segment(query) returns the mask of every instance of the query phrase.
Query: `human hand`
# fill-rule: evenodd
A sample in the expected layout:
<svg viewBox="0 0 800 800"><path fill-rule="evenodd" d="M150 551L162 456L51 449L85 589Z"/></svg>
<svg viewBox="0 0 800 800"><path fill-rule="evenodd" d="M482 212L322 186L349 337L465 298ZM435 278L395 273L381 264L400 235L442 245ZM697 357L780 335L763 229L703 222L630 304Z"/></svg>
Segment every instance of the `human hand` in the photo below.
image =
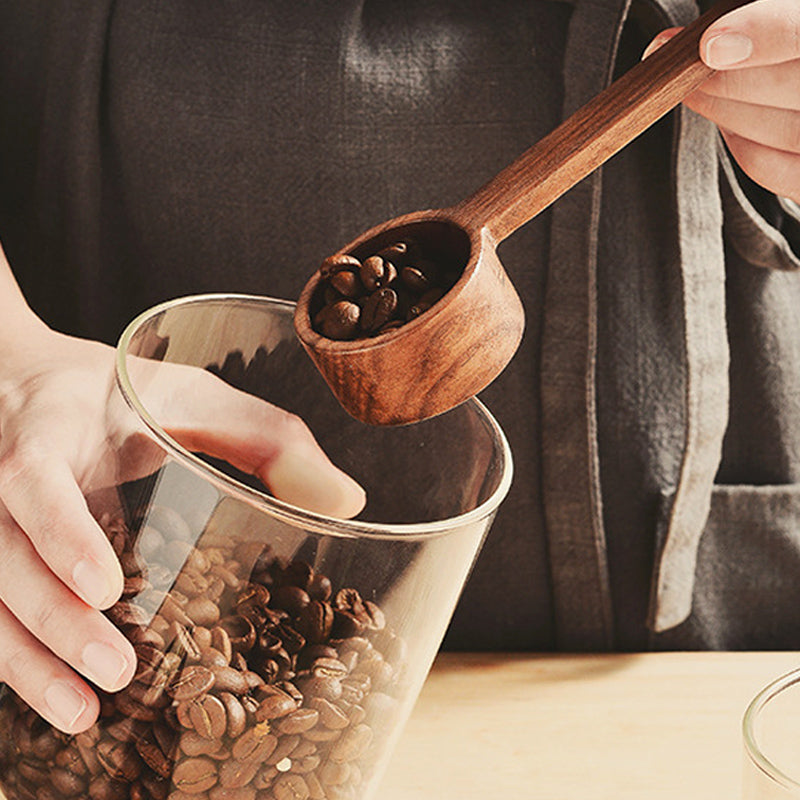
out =
<svg viewBox="0 0 800 800"><path fill-rule="evenodd" d="M102 613L121 597L123 574L108 539L89 512L83 493L112 458L106 427L106 402L115 351L105 345L56 334L37 321L15 331L11 347L0 346L0 617L0 678L55 727L72 734L92 726L100 705L86 678L105 691L119 691L132 679L137 661L132 646ZM300 419L230 387L211 374L194 368L159 364L158 379L150 384L148 400L157 405L157 417L183 446L220 457L258 476L280 499L319 512L342 517L357 515L365 500L361 488L331 464ZM213 409L193 399L213 396ZM142 361L138 368L146 369L155 363Z"/></svg>
<svg viewBox="0 0 800 800"><path fill-rule="evenodd" d="M731 153L745 173L761 186L782 197L800 201L800 2L796 0L756 0L721 17L704 32L700 42L700 56L707 65L718 71L684 102L687 106L717 124ZM646 49L646 57L681 29L673 28L661 32Z"/></svg>

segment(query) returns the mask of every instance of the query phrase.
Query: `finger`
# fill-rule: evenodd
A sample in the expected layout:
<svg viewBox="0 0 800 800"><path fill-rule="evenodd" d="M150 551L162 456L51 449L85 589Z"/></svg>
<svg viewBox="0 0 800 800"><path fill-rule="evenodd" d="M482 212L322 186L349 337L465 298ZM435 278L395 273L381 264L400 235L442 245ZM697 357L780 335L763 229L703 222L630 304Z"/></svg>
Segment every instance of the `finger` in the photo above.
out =
<svg viewBox="0 0 800 800"><path fill-rule="evenodd" d="M0 598L5 606L28 631L54 654L91 680L100 688L110 692L121 690L132 679L136 665L136 656L132 646L118 629L103 615L80 600L53 574L34 549L28 538L5 511L0 510L0 550L3 554L0 564Z"/></svg>
<svg viewBox="0 0 800 800"><path fill-rule="evenodd" d="M0 604L0 680L9 686L38 713L58 729L69 734L78 733L89 728L96 721L99 711L99 701L93 691L65 664L56 658L21 625L4 605Z"/></svg>
<svg viewBox="0 0 800 800"><path fill-rule="evenodd" d="M687 106L714 122L721 128L734 133L739 136L772 148L789 152L800 152L800 111L780 108L769 108L733 100L721 99L707 94L701 90L695 93L685 101Z"/></svg>
<svg viewBox="0 0 800 800"><path fill-rule="evenodd" d="M182 392L169 392L166 406L162 405L160 423L185 448L225 460L236 468L259 477L277 498L308 511L343 518L355 516L363 509L366 497L363 488L348 475L335 466L321 448L306 425L300 418L247 393L234 389L211 373L196 370L189 378L192 388L184 384Z"/></svg>
<svg viewBox="0 0 800 800"><path fill-rule="evenodd" d="M673 27L664 30L657 34L647 46L642 55L642 59L645 59L662 46L681 31L683 27Z"/></svg>
<svg viewBox="0 0 800 800"><path fill-rule="evenodd" d="M748 102L754 105L789 109L800 110L800 59L776 65L716 72L702 84L702 92L713 97Z"/></svg>
<svg viewBox="0 0 800 800"><path fill-rule="evenodd" d="M780 63L800 58L800 4L795 0L757 0L728 13L715 22L704 32L700 42L700 55L707 65L715 69L722 69Z"/></svg>
<svg viewBox="0 0 800 800"><path fill-rule="evenodd" d="M733 157L750 178L760 185L780 196L800 202L800 154L781 151L747 139L729 131L722 131L724 138Z"/></svg>
<svg viewBox="0 0 800 800"><path fill-rule="evenodd" d="M97 608L108 608L120 597L124 582L121 568L109 541L89 511L84 498L67 463L54 457L43 444L18 438L4 444L0 457L0 496L9 512L29 538L41 557L57 576L87 603Z"/></svg>

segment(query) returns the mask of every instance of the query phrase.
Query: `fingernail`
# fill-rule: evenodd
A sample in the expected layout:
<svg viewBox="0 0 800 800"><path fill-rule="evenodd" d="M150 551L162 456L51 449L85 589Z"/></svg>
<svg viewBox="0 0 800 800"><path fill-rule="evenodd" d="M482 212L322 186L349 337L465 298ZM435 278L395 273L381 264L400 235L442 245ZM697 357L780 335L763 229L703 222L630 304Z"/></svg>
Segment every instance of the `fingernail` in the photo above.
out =
<svg viewBox="0 0 800 800"><path fill-rule="evenodd" d="M282 452L270 466L268 480L270 488L278 498L309 511L340 517L354 516L363 508L365 497L363 489L351 478L332 465L309 459L292 452Z"/></svg>
<svg viewBox="0 0 800 800"><path fill-rule="evenodd" d="M69 684L63 681L55 681L48 686L44 694L45 701L51 713L51 718L58 728L69 733L88 706L87 700Z"/></svg>
<svg viewBox="0 0 800 800"><path fill-rule="evenodd" d="M83 650L81 656L84 667L82 672L98 686L103 689L111 692L119 689L124 674L129 668L129 662L116 648L104 643L94 642L86 645Z"/></svg>
<svg viewBox="0 0 800 800"><path fill-rule="evenodd" d="M77 564L73 571L73 579L79 593L86 603L96 608L105 608L112 604L117 599L114 595L112 583L106 572L98 563L91 559L84 559Z"/></svg>
<svg viewBox="0 0 800 800"><path fill-rule="evenodd" d="M705 62L713 68L727 67L741 62L749 58L753 51L753 44L750 38L741 33L723 33L709 39L706 44L705 53Z"/></svg>
<svg viewBox="0 0 800 800"><path fill-rule="evenodd" d="M641 57L643 61L667 42L673 36L665 34L660 34L654 38L646 48Z"/></svg>

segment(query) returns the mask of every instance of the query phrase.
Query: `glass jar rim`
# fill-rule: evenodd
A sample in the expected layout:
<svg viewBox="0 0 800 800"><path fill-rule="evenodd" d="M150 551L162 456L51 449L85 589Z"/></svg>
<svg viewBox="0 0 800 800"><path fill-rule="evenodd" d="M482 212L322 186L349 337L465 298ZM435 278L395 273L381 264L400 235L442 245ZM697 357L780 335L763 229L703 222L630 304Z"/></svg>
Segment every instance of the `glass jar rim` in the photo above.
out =
<svg viewBox="0 0 800 800"><path fill-rule="evenodd" d="M786 690L800 683L800 666L780 676L768 684L751 700L744 714L742 722L743 740L746 753L755 766L783 788L795 790L800 788L800 782L792 778L772 762L761 749L756 732L756 724L763 709L774 699Z"/></svg>
<svg viewBox="0 0 800 800"><path fill-rule="evenodd" d="M449 518L417 523L380 523L364 520L335 518L303 509L281 500L239 481L195 455L167 433L148 410L133 387L126 361L132 338L143 325L174 308L205 304L222 304L232 302L261 306L281 307L292 313L296 304L290 300L240 293L206 293L180 297L152 306L138 315L125 327L117 343L115 357L115 383L126 405L135 414L158 444L175 459L225 493L269 515L311 531L343 536L379 539L424 539L448 534L454 530L480 521L493 514L507 494L512 481L513 463L510 447L505 434L487 407L475 397L468 400L487 427L501 456L502 474L492 494L473 509Z"/></svg>

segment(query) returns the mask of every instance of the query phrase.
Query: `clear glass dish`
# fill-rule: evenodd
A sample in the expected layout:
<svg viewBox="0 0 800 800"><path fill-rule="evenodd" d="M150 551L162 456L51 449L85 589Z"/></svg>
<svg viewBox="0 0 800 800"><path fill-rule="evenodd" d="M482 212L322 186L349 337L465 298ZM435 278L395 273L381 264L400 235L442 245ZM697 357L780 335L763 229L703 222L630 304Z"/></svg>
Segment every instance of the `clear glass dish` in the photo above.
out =
<svg viewBox="0 0 800 800"><path fill-rule="evenodd" d="M800 669L796 669L778 678L760 691L748 706L743 719L744 764L742 800L787 800L800 797Z"/></svg>

